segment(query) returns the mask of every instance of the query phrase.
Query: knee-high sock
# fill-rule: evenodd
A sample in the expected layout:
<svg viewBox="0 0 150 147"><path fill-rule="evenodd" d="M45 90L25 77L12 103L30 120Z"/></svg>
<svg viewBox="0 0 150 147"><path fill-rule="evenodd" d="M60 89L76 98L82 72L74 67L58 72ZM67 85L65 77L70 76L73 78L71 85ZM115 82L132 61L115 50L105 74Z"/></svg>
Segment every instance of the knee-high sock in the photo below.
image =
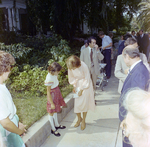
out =
<svg viewBox="0 0 150 147"><path fill-rule="evenodd" d="M50 116L49 114L49 120L53 131L57 130L56 129L54 125L53 116Z"/></svg>
<svg viewBox="0 0 150 147"><path fill-rule="evenodd" d="M54 113L53 116L56 128L57 127L61 126L60 125L58 122L58 120L57 113Z"/></svg>

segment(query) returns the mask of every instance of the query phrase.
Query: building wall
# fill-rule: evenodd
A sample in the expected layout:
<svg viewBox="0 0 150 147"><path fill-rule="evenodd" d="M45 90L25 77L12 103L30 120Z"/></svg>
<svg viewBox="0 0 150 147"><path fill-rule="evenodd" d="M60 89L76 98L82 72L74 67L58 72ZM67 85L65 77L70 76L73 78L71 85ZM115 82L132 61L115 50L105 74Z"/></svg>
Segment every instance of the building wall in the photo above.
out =
<svg viewBox="0 0 150 147"><path fill-rule="evenodd" d="M13 6L13 0L1 0L2 4L1 2L0 7L7 8L12 8ZM26 5L25 0L16 0L16 8L21 8L26 9Z"/></svg>
<svg viewBox="0 0 150 147"><path fill-rule="evenodd" d="M16 4L14 9L14 5L13 0L1 0L2 3L0 4L0 8L4 9L3 10L3 14L4 12L3 18L5 18L3 22L3 26L5 27L4 30L15 31L21 30L22 26L21 25L21 16L22 14L26 14L26 5L25 0L16 0Z"/></svg>

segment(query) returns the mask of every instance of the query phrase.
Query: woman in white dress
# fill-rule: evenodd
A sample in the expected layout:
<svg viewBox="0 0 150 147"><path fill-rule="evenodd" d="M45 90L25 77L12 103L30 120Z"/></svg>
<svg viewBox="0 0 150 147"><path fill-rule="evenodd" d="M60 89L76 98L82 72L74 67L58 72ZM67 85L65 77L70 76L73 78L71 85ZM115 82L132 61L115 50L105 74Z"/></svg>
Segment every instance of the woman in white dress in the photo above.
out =
<svg viewBox="0 0 150 147"><path fill-rule="evenodd" d="M25 129L25 125L19 122L19 119L16 113L16 108L14 104L10 93L6 87L4 83L7 80L12 68L15 63L15 60L12 55L3 51L0 51L0 133L2 134L3 140L7 147L25 147L21 137L20 136L26 131Z"/></svg>
<svg viewBox="0 0 150 147"><path fill-rule="evenodd" d="M74 86L74 90L72 91L78 91L77 95L75 99L74 106L74 112L77 114L78 120L75 125L74 127L78 127L80 124L81 122L81 130L84 130L86 126L85 121L88 109L94 111L95 109L95 105L94 94L92 82L90 76L89 70L87 66L84 62L83 62L79 60L81 59L74 55L72 55L67 59L68 75L69 83ZM81 113L83 113L83 118L81 117Z"/></svg>

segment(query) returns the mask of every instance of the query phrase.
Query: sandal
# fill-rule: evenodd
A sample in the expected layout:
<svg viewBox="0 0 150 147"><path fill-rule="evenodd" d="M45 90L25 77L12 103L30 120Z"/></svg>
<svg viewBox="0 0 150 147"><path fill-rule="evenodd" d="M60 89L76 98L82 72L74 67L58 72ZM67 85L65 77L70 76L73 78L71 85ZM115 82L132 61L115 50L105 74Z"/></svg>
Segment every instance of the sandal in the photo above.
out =
<svg viewBox="0 0 150 147"><path fill-rule="evenodd" d="M56 129L55 131L52 130L51 129L51 133L58 137L61 136L59 132L58 133Z"/></svg>
<svg viewBox="0 0 150 147"><path fill-rule="evenodd" d="M57 129L65 129L67 127L65 126L60 125L59 127L55 127L57 131Z"/></svg>
<svg viewBox="0 0 150 147"><path fill-rule="evenodd" d="M81 117L79 122L79 119L74 126L74 127L78 127L82 121L82 119Z"/></svg>

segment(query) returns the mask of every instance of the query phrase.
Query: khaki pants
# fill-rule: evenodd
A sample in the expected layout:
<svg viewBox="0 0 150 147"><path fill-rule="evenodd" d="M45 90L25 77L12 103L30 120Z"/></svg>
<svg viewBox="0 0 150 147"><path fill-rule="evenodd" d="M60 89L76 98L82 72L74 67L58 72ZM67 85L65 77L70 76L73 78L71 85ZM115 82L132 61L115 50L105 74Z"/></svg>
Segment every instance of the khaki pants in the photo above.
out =
<svg viewBox="0 0 150 147"><path fill-rule="evenodd" d="M96 86L97 76L95 72L94 66L92 67L91 68L90 73L92 82L93 84L93 89L96 90Z"/></svg>

